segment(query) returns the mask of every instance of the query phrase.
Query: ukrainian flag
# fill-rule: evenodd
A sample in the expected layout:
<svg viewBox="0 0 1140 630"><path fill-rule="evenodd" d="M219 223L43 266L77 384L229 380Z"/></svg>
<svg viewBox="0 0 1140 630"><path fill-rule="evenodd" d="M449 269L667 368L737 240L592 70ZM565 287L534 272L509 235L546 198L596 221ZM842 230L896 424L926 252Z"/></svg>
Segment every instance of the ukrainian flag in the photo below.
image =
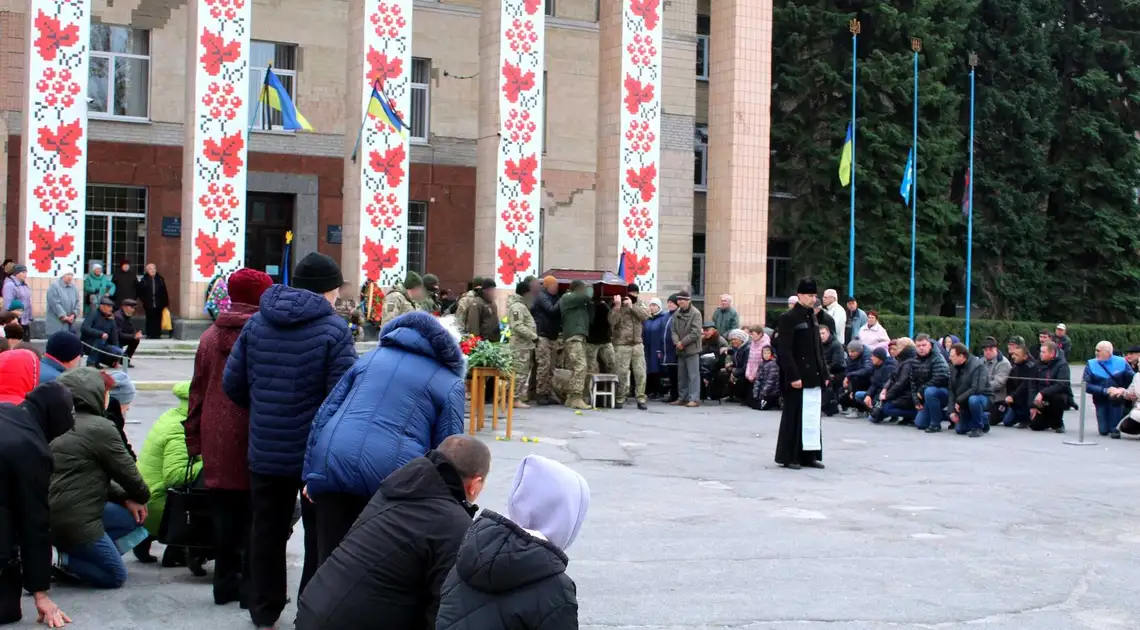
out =
<svg viewBox="0 0 1140 630"><path fill-rule="evenodd" d="M852 169L852 153L853 149L852 145L853 141L851 125L848 122L845 141L842 149L839 168L839 178L841 185L845 187L850 184Z"/></svg>
<svg viewBox="0 0 1140 630"><path fill-rule="evenodd" d="M408 137L408 127L398 115L390 106L387 99L382 97L375 84L374 85L367 109L368 115L375 117L385 122L394 130L404 137Z"/></svg>
<svg viewBox="0 0 1140 630"><path fill-rule="evenodd" d="M292 130L315 131L307 119L297 110L287 91L277 76L273 73L272 69L266 69L264 86L260 99L261 103L272 109L281 112L284 130Z"/></svg>

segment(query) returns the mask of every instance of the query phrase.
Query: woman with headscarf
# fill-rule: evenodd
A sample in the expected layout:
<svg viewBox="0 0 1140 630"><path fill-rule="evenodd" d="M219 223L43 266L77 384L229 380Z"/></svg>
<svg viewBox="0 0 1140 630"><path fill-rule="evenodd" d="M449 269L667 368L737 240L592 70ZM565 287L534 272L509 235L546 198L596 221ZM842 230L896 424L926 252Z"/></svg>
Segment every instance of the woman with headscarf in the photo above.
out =
<svg viewBox="0 0 1140 630"><path fill-rule="evenodd" d="M662 398L665 393L662 389L662 380L666 370L663 359L666 346L665 339L670 318L663 308L660 298L652 298L648 307L650 318L644 322L642 333L646 364L647 382L647 394L650 399L656 400Z"/></svg>
<svg viewBox="0 0 1140 630"><path fill-rule="evenodd" d="M110 277L105 274L101 263L95 262L91 264L90 271L84 278L84 313L87 314L96 309L104 297L110 297L115 294L116 288Z"/></svg>
<svg viewBox="0 0 1140 630"><path fill-rule="evenodd" d="M58 383L47 383L27 392L21 404L0 403L0 460L5 464L0 469L0 625L20 622L22 616L21 601L22 589L33 594L38 622L50 628L61 628L72 621L49 597L52 562L50 527L49 489L53 468L53 457L49 445L52 440L71 430L74 425L71 393ZM14 359L22 365L16 373L13 365L3 365L4 374L22 373L27 378L38 363L30 350L17 350L4 354L10 360Z"/></svg>
<svg viewBox="0 0 1140 630"><path fill-rule="evenodd" d="M2 305L5 311L21 311L17 321L24 329L24 339L30 338L30 326L33 314L33 304L30 286L26 283L27 273L27 267L18 263L12 269L10 275L4 279L1 291L3 300ZM16 308L17 301L22 308Z"/></svg>

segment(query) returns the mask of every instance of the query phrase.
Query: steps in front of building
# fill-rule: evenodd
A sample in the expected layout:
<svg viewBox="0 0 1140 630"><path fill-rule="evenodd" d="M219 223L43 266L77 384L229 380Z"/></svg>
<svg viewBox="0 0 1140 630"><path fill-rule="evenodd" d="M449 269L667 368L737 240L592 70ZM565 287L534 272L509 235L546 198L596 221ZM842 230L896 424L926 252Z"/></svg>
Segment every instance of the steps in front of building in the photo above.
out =
<svg viewBox="0 0 1140 630"><path fill-rule="evenodd" d="M142 358L194 359L198 346L198 341L170 340L143 340L136 351L135 357ZM361 342L356 344L357 354L363 354L377 348L377 342Z"/></svg>

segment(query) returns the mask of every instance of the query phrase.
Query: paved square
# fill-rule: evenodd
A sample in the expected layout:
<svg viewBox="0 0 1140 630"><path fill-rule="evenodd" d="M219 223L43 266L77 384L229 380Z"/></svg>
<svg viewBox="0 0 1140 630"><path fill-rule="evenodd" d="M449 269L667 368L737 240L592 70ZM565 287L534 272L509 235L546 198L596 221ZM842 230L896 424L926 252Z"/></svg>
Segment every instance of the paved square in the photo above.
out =
<svg viewBox="0 0 1140 630"><path fill-rule="evenodd" d="M573 412L565 409L534 409L516 414L516 440L502 443L484 431L496 459L481 505L501 511L516 463L527 453L539 453L570 464L590 481L593 497L589 518L570 554L569 574L577 581L583 629L877 630L891 628L968 628L1018 630L1110 630L1140 628L1140 604L1130 597L1140 579L1140 514L1135 506L1140 492L1140 442L1099 438L1097 446L1071 447L1062 443L1077 436L997 428L981 440L842 419L824 419L825 471L779 469L773 462L779 413L753 411L730 405L683 410L654 403L648 411ZM52 595L75 619L74 629L244 629L252 626L236 605L214 607L207 579L197 580L185 570L140 565L127 555L131 576L125 588L111 593L57 586ZM130 436L138 449L151 422L175 400L168 393L144 392L131 410ZM301 543L298 531L290 545L291 589L299 575ZM279 628L289 630L294 609L290 604ZM539 436L539 443L522 443L520 436Z"/></svg>

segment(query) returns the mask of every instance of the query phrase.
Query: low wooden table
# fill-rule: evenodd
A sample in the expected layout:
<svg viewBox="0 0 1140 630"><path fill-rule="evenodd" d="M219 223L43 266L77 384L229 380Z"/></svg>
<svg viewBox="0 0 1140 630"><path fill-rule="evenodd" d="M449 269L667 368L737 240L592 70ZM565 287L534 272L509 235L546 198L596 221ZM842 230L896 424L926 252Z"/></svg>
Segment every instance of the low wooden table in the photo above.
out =
<svg viewBox="0 0 1140 630"><path fill-rule="evenodd" d="M504 410L506 419L506 438L511 440L512 434L513 408L514 402L515 376L513 372L504 372L496 368L476 367L471 369L470 392L471 408L469 434L473 436L484 428L485 394L487 380L491 379L494 394L492 408L492 428L496 431L500 409Z"/></svg>

